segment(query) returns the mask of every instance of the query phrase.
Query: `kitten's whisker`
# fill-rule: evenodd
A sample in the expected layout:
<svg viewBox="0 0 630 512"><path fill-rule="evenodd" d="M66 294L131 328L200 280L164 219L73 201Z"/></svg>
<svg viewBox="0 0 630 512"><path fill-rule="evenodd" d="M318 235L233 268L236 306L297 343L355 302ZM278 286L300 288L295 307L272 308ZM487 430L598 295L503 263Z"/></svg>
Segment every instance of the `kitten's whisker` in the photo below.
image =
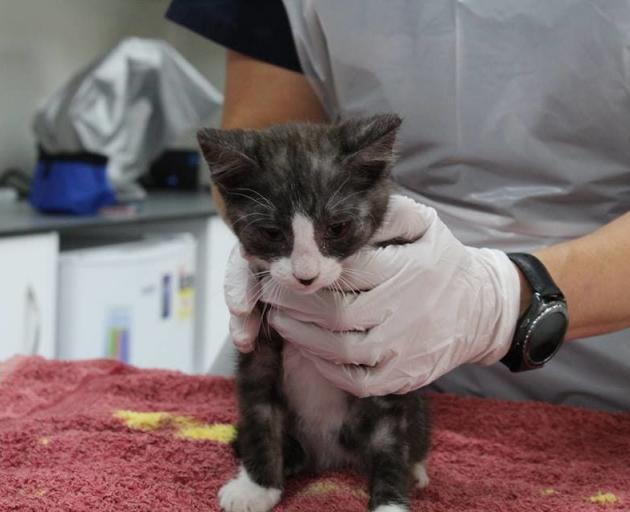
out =
<svg viewBox="0 0 630 512"><path fill-rule="evenodd" d="M238 194L239 193L244 196L253 200L255 198L245 193L250 192L254 194L268 206L273 210L274 206L271 200L263 195L259 192L253 189L245 187L238 187L229 192Z"/></svg>
<svg viewBox="0 0 630 512"><path fill-rule="evenodd" d="M351 284L346 281L345 281L343 277L338 278L341 282L345 282L345 286L347 286L351 290L350 292L358 295L363 291L361 290L355 289ZM365 311L365 306L360 306L359 308L363 314ZM355 307L357 307L356 304Z"/></svg>
<svg viewBox="0 0 630 512"><path fill-rule="evenodd" d="M335 204L329 207L331 209L332 209L340 203L341 201L350 199L351 198L356 195L363 193L363 191L356 191L352 193L347 195L347 196L340 197Z"/></svg>
<svg viewBox="0 0 630 512"><path fill-rule="evenodd" d="M233 190L239 190L245 192L251 192L255 194L261 199L272 209L274 208L274 207L273 203L259 192L250 188L240 187Z"/></svg>
<svg viewBox="0 0 630 512"><path fill-rule="evenodd" d="M354 294L356 294L360 293L360 290L356 289L348 280L346 280L343 276L343 275L338 278L338 282L342 285L344 286L344 291L349 291Z"/></svg>
<svg viewBox="0 0 630 512"><path fill-rule="evenodd" d="M350 275L361 275L365 276L374 277L375 276L374 272L371 272L361 268L355 268L348 267L344 268L342 273Z"/></svg>
<svg viewBox="0 0 630 512"><path fill-rule="evenodd" d="M269 213L261 212L252 212L237 218L239 219L236 220L241 221L250 217L257 216L255 217L267 218L271 216Z"/></svg>
<svg viewBox="0 0 630 512"><path fill-rule="evenodd" d="M344 274L368 274L369 272L361 268L349 267L344 267L343 271L341 272Z"/></svg>
<svg viewBox="0 0 630 512"><path fill-rule="evenodd" d="M261 317L263 321L263 325L261 325L261 328L265 328L266 329L266 333L268 337L271 336L271 329L269 323L267 319L267 312L268 312L270 308L270 304L266 302L263 302L263 309L261 315Z"/></svg>
<svg viewBox="0 0 630 512"><path fill-rule="evenodd" d="M351 215L355 215L357 216L361 214L361 210L355 206L346 206L344 207L336 210L335 213L339 214L340 213L347 213Z"/></svg>
<svg viewBox="0 0 630 512"><path fill-rule="evenodd" d="M371 288L374 280L375 274L365 271L360 271L352 269L344 269L342 275L343 277L345 273L345 277L346 281L350 280L355 281L358 286L364 285L368 288Z"/></svg>
<svg viewBox="0 0 630 512"><path fill-rule="evenodd" d="M281 285L279 285L278 284L276 297L274 301L276 303L281 303L283 292L284 294L284 287Z"/></svg>
<svg viewBox="0 0 630 512"><path fill-rule="evenodd" d="M255 295L252 299L252 301L254 304L258 304L264 293L264 291L260 290L261 291L257 291Z"/></svg>
<svg viewBox="0 0 630 512"><path fill-rule="evenodd" d="M327 210L333 209L337 204L336 202L334 205L330 206L330 204L338 193L340 192L343 187L349 180L351 176L349 174L344 181L341 184L335 191L326 203L325 208Z"/></svg>
<svg viewBox="0 0 630 512"><path fill-rule="evenodd" d="M259 219L254 219L246 224L246 225L239 229L244 230L247 228L251 225L257 223Z"/></svg>
<svg viewBox="0 0 630 512"><path fill-rule="evenodd" d="M237 196L245 198L257 204L263 208L267 210L273 210L273 205L272 207L271 203L267 204L261 202L254 197L253 197L249 195L233 191L230 191L226 194L233 196Z"/></svg>
<svg viewBox="0 0 630 512"><path fill-rule="evenodd" d="M256 215L254 216L248 215L237 220L234 225L234 229L240 229L240 230L244 229L253 223L259 222L263 223L265 219L271 218L271 216L264 215ZM242 225L245 224L245 226Z"/></svg>
<svg viewBox="0 0 630 512"><path fill-rule="evenodd" d="M266 309L265 314L269 312L280 300L280 294L282 293L283 289L282 285L273 279L271 282L271 287L269 291L269 301L265 303ZM267 330L267 335L271 337L271 327L267 319L265 322Z"/></svg>
<svg viewBox="0 0 630 512"><path fill-rule="evenodd" d="M368 216L372 221L373 224L376 228L378 225L378 223L374 217L372 213L371 214L369 211Z"/></svg>
<svg viewBox="0 0 630 512"><path fill-rule="evenodd" d="M336 291L335 299L335 309L337 313L336 323L341 325L341 319L342 311L341 307L343 304L346 293L342 288L338 278L333 284Z"/></svg>
<svg viewBox="0 0 630 512"><path fill-rule="evenodd" d="M246 319L249 320L249 319L256 309L256 307L263 295L265 291L265 287L266 281L271 278L267 276L263 276L262 278L258 279L254 295L251 300L255 305L251 312L247 315Z"/></svg>

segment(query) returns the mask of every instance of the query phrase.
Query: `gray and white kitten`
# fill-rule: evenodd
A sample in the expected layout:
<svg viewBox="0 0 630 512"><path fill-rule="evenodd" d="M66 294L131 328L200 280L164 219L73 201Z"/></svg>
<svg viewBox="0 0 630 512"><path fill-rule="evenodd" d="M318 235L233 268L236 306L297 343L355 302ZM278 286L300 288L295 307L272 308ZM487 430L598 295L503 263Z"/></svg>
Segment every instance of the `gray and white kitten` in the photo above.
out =
<svg viewBox="0 0 630 512"><path fill-rule="evenodd" d="M227 217L249 260L280 287L306 294L334 286L342 276L344 260L366 245L383 221L390 195L390 170L393 162L396 133L401 121L397 115L388 114L330 124L288 124L261 130L201 130L197 136L215 183L225 199ZM286 477L299 472L349 467L368 472L371 512L408 511L411 482L423 488L428 482L425 465L429 441L428 411L419 392L359 399L335 387L321 377L311 362L264 322L252 353L238 355L237 384L240 418L235 449L242 462L238 475L219 491L220 506L227 512L268 512L279 502Z"/></svg>

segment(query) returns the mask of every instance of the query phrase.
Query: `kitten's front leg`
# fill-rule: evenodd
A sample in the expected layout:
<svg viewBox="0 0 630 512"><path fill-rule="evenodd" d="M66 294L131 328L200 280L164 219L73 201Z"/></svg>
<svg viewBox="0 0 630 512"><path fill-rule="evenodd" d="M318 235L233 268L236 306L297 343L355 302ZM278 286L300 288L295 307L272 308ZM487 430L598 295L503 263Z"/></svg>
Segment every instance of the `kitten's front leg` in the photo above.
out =
<svg viewBox="0 0 630 512"><path fill-rule="evenodd" d="M241 416L238 430L237 451L242 463L238 476L224 486L219 493L220 506L227 512L269 512L280 500L283 484L283 443L285 416L285 407L281 389L281 358L282 342L277 335L273 334L258 340L256 350L249 354L240 354L237 378L237 389Z"/></svg>
<svg viewBox="0 0 630 512"><path fill-rule="evenodd" d="M354 401L340 434L340 442L347 450L363 455L362 459L368 471L369 483L369 511L374 512L408 512L411 470L410 447L408 443L407 429L408 425L403 402L404 398L379 397L377 398L367 398Z"/></svg>
<svg viewBox="0 0 630 512"><path fill-rule="evenodd" d="M358 416L368 423L357 430L370 433L367 441L370 472L370 510L377 512L406 512L408 507L411 476L418 488L423 488L428 484L429 480L426 470L426 462L430 444L430 420L427 405L419 391L403 395L395 395L359 400L354 409L364 413Z"/></svg>
<svg viewBox="0 0 630 512"><path fill-rule="evenodd" d="M405 445L407 441L402 433L403 429L396 425L396 420L381 419L373 432L370 441L368 450L369 468L369 492L370 496L369 509L374 512L408 512L410 485L410 473L409 450Z"/></svg>

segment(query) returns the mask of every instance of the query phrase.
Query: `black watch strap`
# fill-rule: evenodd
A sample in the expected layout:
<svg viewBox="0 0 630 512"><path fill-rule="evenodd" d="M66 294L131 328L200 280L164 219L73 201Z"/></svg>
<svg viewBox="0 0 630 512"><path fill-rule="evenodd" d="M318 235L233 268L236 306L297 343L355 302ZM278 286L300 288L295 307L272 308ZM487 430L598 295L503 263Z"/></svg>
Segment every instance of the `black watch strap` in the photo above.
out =
<svg viewBox="0 0 630 512"><path fill-rule="evenodd" d="M561 291L557 286L548 272L546 268L540 261L540 260L531 254L523 253L509 253L508 256L519 268L524 275L534 292L535 292L546 298L564 297Z"/></svg>
<svg viewBox="0 0 630 512"><path fill-rule="evenodd" d="M510 349L501 361L512 371L518 372L542 367L555 354L562 344L568 324L568 315L565 298L542 263L534 255L522 253L509 253L508 257L521 270L533 291L532 303L528 309L518 321Z"/></svg>

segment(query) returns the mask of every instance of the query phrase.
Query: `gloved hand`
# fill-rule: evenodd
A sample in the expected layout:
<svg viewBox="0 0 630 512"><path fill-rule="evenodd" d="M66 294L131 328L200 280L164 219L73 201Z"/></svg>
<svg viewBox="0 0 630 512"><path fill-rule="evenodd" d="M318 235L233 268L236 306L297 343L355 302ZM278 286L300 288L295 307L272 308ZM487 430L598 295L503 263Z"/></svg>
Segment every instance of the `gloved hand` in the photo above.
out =
<svg viewBox="0 0 630 512"><path fill-rule="evenodd" d="M261 317L256 305L263 297L263 291L260 281L251 269L239 243L233 247L228 261L226 274L224 282L224 296L231 316L229 326L232 340L237 349L244 353L251 352L254 348L254 343L260 327ZM371 239L371 244L377 244L391 240L398 239L414 241L421 236L425 228L425 220L415 212L416 203L407 197L396 195L391 197L386 215L381 226Z"/></svg>
<svg viewBox="0 0 630 512"><path fill-rule="evenodd" d="M263 300L274 300L269 322L287 341L299 346L303 354L312 360L322 375L339 387L358 396L404 393L427 384L452 369L464 363L492 364L504 356L509 348L519 312L520 284L517 270L504 253L499 251L466 247L458 241L441 221L433 209L410 201L399 200L388 223L396 227L399 213L421 236L417 241L403 245L392 245L379 249L367 248L345 261L343 277L345 289L369 290L345 295L323 290L309 297L288 292L266 296L263 286Z"/></svg>

